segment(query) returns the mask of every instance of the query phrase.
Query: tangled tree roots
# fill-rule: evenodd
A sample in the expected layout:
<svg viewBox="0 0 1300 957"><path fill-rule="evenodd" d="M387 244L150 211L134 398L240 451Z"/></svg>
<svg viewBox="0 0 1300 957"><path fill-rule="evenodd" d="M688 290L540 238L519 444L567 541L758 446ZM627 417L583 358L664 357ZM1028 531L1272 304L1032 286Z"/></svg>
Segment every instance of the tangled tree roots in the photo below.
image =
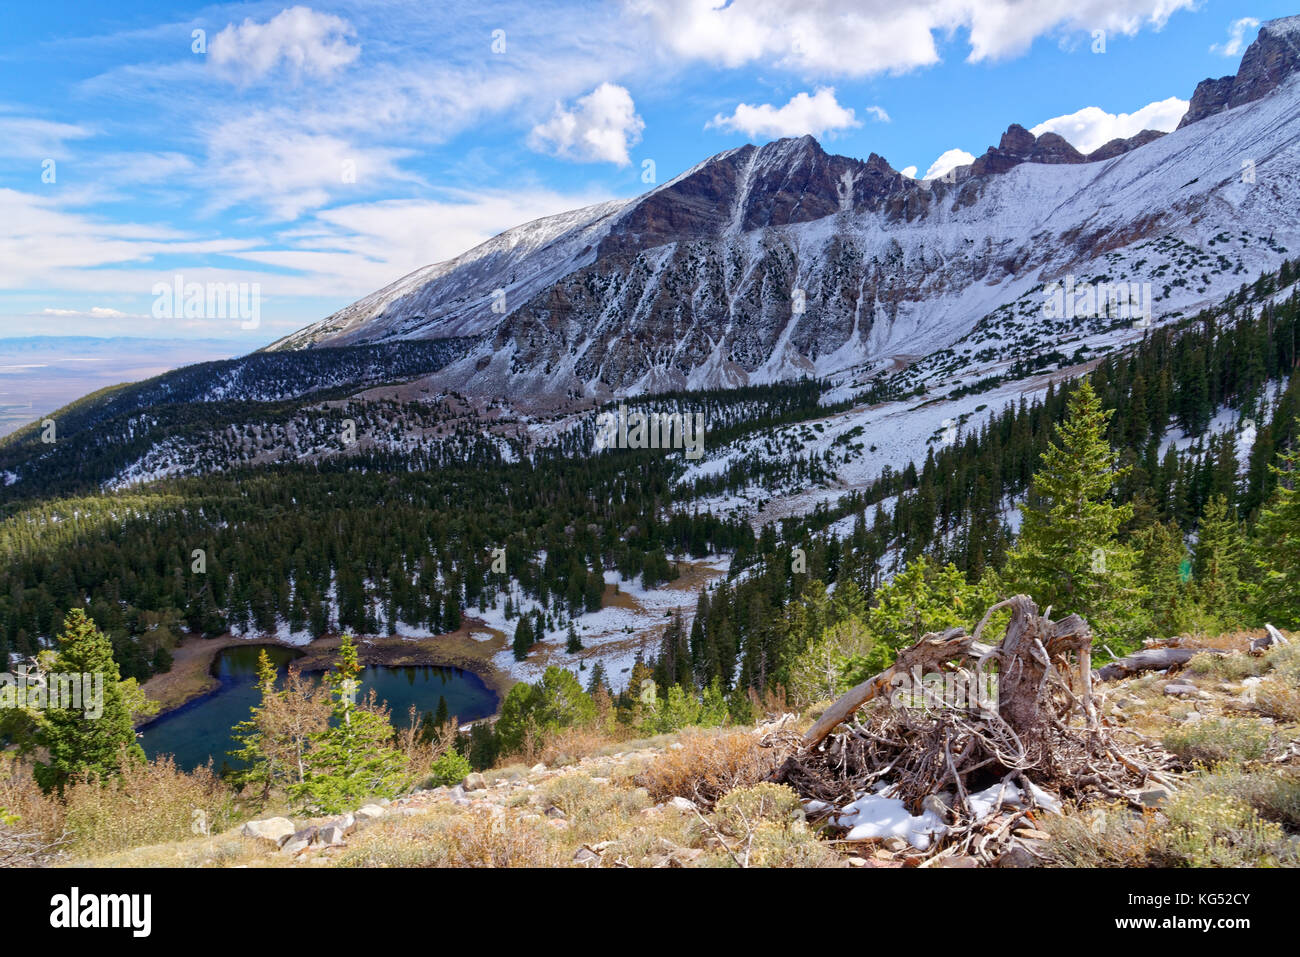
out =
<svg viewBox="0 0 1300 957"><path fill-rule="evenodd" d="M1139 790L1154 783L1174 788L1165 771L1172 763L1171 756L1135 735L1122 743L1098 718L1092 691L1091 630L1077 615L1053 623L1027 596L1017 596L992 607L970 637L961 629L929 635L899 654L894 666L844 694L794 746L794 752L773 775L806 797L840 807L885 782L913 815L927 807L941 813L948 827L942 853L969 853L988 860L1010 834L1012 824L1035 806L1033 786L1081 801L1090 798L1120 799L1137 803ZM1000 783L1019 786L1025 805L1009 817L978 820L968 796ZM996 648L980 644L978 638L992 615L1003 607L1012 609L1006 636ZM958 697L935 690L937 686L962 692ZM942 794L942 804L926 797Z"/></svg>

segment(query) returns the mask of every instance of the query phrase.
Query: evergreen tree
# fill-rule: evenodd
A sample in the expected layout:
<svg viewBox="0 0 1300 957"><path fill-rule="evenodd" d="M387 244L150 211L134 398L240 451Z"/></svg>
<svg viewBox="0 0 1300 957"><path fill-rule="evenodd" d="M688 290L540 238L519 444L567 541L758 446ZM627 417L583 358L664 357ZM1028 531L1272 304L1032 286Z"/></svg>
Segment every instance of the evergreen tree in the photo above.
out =
<svg viewBox="0 0 1300 957"><path fill-rule="evenodd" d="M60 790L72 776L91 775L105 777L115 775L124 757L143 761L145 753L136 742L131 702L137 695L134 681L122 683L109 640L81 608L74 608L65 616L62 633L58 637L59 646L50 671L71 676L91 675L93 689L102 681L102 709L94 702L83 701L80 709L48 707L40 716L37 739L48 750L48 762L37 762L33 771L38 783L45 791Z"/></svg>
<svg viewBox="0 0 1300 957"><path fill-rule="evenodd" d="M1050 606L1060 613L1078 613L1099 633L1110 636L1122 643L1135 634L1134 607L1137 598L1132 571L1135 555L1117 539L1120 527L1132 516L1133 504L1115 505L1110 499L1115 483L1127 473L1104 437L1113 411L1104 409L1091 383L1085 378L1069 397L1066 418L1057 428L1057 442L1050 442L1033 477L1028 500L1021 505L1022 521L1019 538L1009 557L1006 577L1013 588L1026 591L1041 607Z"/></svg>
<svg viewBox="0 0 1300 957"><path fill-rule="evenodd" d="M1243 600L1243 584L1241 580L1241 556L1243 541L1241 530L1225 498L1220 494L1207 502L1201 517L1194 554L1195 591L1202 607L1227 627L1239 622Z"/></svg>
<svg viewBox="0 0 1300 957"><path fill-rule="evenodd" d="M521 615L516 626L512 646L514 656L517 661L523 661L534 644L533 631L530 616L526 615Z"/></svg>
<svg viewBox="0 0 1300 957"><path fill-rule="evenodd" d="M256 686L260 694L259 703L252 706L249 718L235 726L232 736L237 745L227 754L237 768L230 775L231 782L238 790L251 785L260 786L263 799L267 796L278 775L277 761L266 747L262 720L275 693L276 670L263 648L259 653Z"/></svg>
<svg viewBox="0 0 1300 957"><path fill-rule="evenodd" d="M573 621L569 620L566 645L566 653L571 654L576 654L583 650L583 646L580 640Z"/></svg>
<svg viewBox="0 0 1300 957"><path fill-rule="evenodd" d="M339 650L338 664L324 679L334 700L330 726L314 736L314 746L307 756L307 771L304 781L293 789L295 794L326 813L336 813L355 808L367 797L394 797L407 783L403 756L391 747L394 731L387 714L374 705L373 695L364 705L356 703L361 669L351 635L344 635Z"/></svg>
<svg viewBox="0 0 1300 957"><path fill-rule="evenodd" d="M1260 514L1255 530L1254 539L1256 562L1261 575L1258 609L1261 616L1291 623L1300 622L1300 447L1279 455L1280 465L1270 467L1277 480L1272 496Z"/></svg>

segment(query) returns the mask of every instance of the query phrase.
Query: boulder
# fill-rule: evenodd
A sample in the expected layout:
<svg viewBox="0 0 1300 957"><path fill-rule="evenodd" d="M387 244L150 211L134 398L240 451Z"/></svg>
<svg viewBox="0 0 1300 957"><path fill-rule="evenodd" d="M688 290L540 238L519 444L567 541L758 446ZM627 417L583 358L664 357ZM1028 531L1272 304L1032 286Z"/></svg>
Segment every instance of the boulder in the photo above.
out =
<svg viewBox="0 0 1300 957"><path fill-rule="evenodd" d="M1161 786L1154 786L1140 792L1138 796L1139 802L1146 807L1158 807L1168 801L1172 796L1172 792L1168 788Z"/></svg>
<svg viewBox="0 0 1300 957"><path fill-rule="evenodd" d="M295 856L305 851L311 846L311 842L307 840L292 838L281 848L280 853L289 856Z"/></svg>
<svg viewBox="0 0 1300 957"><path fill-rule="evenodd" d="M371 821L383 817L386 812L384 808L376 804L369 804L359 809L356 813L356 819L362 823Z"/></svg>
<svg viewBox="0 0 1300 957"><path fill-rule="evenodd" d="M474 772L466 776L462 783L463 791L468 792L486 789L487 785L484 776L478 772Z"/></svg>
<svg viewBox="0 0 1300 957"><path fill-rule="evenodd" d="M667 801L667 806L685 814L689 814L695 811L696 807L694 802L684 797L676 796Z"/></svg>
<svg viewBox="0 0 1300 957"><path fill-rule="evenodd" d="M331 824L321 828L318 835L318 839L319 843L325 846L339 846L345 844L345 832L342 827L336 824Z"/></svg>
<svg viewBox="0 0 1300 957"><path fill-rule="evenodd" d="M1022 847L1014 845L995 859L994 866L1001 868L1030 868L1038 866L1038 862L1030 852Z"/></svg>
<svg viewBox="0 0 1300 957"><path fill-rule="evenodd" d="M302 852L317 840L319 832L319 828L315 826L309 826L292 834L281 848L281 853L292 856Z"/></svg>
<svg viewBox="0 0 1300 957"><path fill-rule="evenodd" d="M240 831L245 836L271 843L277 847L281 846L294 835L297 829L291 820L281 817L274 817L266 820L247 822Z"/></svg>

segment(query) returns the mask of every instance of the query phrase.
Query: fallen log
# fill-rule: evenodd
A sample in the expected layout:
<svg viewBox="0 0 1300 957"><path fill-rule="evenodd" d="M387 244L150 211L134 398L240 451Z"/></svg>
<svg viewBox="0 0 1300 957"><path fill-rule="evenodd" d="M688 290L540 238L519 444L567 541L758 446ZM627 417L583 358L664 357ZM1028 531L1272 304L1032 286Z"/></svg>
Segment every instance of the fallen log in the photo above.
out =
<svg viewBox="0 0 1300 957"><path fill-rule="evenodd" d="M1164 647L1143 649L1124 658L1115 660L1092 672L1093 679L1104 682L1119 679L1144 671L1165 669L1177 665L1182 665L1198 654L1224 655L1229 653L1221 649L1203 648Z"/></svg>

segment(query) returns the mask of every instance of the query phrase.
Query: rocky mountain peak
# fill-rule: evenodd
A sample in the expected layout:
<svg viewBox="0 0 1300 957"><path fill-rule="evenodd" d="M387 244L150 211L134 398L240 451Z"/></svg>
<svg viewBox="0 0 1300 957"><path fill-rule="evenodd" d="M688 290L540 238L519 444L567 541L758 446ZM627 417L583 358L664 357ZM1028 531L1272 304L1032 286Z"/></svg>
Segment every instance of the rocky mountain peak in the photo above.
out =
<svg viewBox="0 0 1300 957"><path fill-rule="evenodd" d="M1269 93L1300 68L1300 15L1268 21L1261 25L1257 38L1244 52L1237 74L1203 80L1197 86L1186 113L1178 125L1180 129L1203 118L1259 99Z"/></svg>

